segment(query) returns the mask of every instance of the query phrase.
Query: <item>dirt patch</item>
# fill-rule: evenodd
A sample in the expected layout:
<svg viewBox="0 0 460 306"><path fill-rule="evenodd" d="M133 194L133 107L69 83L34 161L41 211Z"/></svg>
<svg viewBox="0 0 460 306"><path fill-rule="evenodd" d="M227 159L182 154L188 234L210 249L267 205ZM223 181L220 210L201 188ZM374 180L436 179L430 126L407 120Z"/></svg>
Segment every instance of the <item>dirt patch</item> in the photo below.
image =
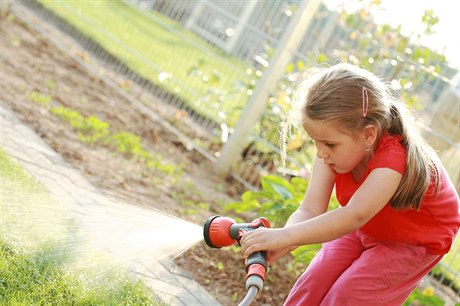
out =
<svg viewBox="0 0 460 306"><path fill-rule="evenodd" d="M214 174L212 163L182 142L160 124L152 120L129 102L127 98L47 40L12 16L1 18L0 31L0 74L1 102L7 105L17 113L20 119L33 129L68 162L78 169L103 192L128 200L134 204L166 210L172 214L200 225L209 215L222 213L222 205L236 199L240 187ZM203 242L176 259L177 263L224 305L233 305L242 299L245 293L244 265L238 248L227 248L223 250L210 249ZM93 115L110 124L111 131L116 132L124 131L139 135L145 148L150 152L154 152L163 158L161 163L184 169L180 174L168 174L157 169L146 169L143 163L128 156L116 154L113 149L97 144L91 145L80 140L75 130L66 122L51 114L49 110L50 106L63 106L77 111L84 116ZM258 296L255 305L281 305L296 279L289 267L290 259L286 258L269 271L263 293ZM109 75L116 84L128 84L130 92L136 96L151 99L149 107L157 113L165 114L171 124L180 122L182 130L200 137L204 136L199 128L188 124L182 113L170 107L115 74ZM69 46L69 50L86 62L92 59L83 52L76 46ZM52 98L48 102L30 97L34 93ZM68 39L63 36L57 39Z"/></svg>

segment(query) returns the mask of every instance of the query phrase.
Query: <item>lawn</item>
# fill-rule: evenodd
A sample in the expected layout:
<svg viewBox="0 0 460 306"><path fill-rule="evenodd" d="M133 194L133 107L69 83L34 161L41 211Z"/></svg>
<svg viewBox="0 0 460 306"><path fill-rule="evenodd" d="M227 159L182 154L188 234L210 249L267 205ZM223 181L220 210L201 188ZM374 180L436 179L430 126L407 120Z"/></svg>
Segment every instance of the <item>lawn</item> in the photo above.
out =
<svg viewBox="0 0 460 306"><path fill-rule="evenodd" d="M246 88L250 82L251 78L248 74L244 65L239 60L226 55L177 23L153 11L145 11L141 12L120 1L61 1L41 0L40 3L70 24L85 36L91 39L129 68L152 83L181 98L186 104L197 112L218 122L218 111L235 116L235 111L241 109L248 99Z"/></svg>
<svg viewBox="0 0 460 306"><path fill-rule="evenodd" d="M19 164L12 160L0 147L0 184L3 188L0 197L0 254L0 305L7 305L161 305L146 286L139 280L133 280L125 274L120 272L104 275L97 283L89 279L85 279L84 275L76 275L66 268L72 258L71 245L71 235L76 231L71 219L66 218L64 213L44 187L31 176L27 174Z"/></svg>

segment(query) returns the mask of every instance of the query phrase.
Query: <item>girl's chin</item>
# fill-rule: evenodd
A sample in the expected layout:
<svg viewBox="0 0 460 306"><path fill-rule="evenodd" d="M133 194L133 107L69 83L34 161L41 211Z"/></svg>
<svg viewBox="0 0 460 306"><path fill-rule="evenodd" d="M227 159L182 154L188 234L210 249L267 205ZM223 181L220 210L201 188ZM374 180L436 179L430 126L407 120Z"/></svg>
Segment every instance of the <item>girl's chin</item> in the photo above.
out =
<svg viewBox="0 0 460 306"><path fill-rule="evenodd" d="M335 167L337 166L333 164L329 164L328 167L332 170L337 173L341 173L337 167Z"/></svg>
<svg viewBox="0 0 460 306"><path fill-rule="evenodd" d="M346 173L350 171L347 171L341 168L339 168L335 165L329 165L330 169L337 173L341 174L345 174Z"/></svg>
<svg viewBox="0 0 460 306"><path fill-rule="evenodd" d="M352 170L349 170L341 168L334 164L328 164L328 167L336 173L340 174L344 174L349 172Z"/></svg>

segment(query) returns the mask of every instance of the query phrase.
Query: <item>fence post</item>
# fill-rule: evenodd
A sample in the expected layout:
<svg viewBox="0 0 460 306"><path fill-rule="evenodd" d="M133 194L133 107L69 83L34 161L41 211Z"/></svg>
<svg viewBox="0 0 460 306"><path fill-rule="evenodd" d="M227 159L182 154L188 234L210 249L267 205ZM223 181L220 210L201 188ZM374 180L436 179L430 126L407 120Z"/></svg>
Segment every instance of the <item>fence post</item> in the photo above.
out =
<svg viewBox="0 0 460 306"><path fill-rule="evenodd" d="M197 20L202 12L204 8L204 3L201 1L197 1L196 3L195 1L195 6L186 23L185 24L185 28L189 29L190 30L194 27Z"/></svg>
<svg viewBox="0 0 460 306"><path fill-rule="evenodd" d="M298 11L291 20L284 34L278 44L276 51L273 56L268 67L261 78L256 85L253 94L250 98L235 128L234 132L224 146L220 156L215 164L215 169L218 174L227 174L232 164L237 161L249 134L253 126L265 109L270 90L275 88L277 82L285 71L286 67L293 57L304 37L310 23L313 19L315 13L322 1L311 0L309 1L300 1Z"/></svg>
<svg viewBox="0 0 460 306"><path fill-rule="evenodd" d="M234 49L236 44L239 39L240 36L244 35L244 33L245 25L248 23L249 17L250 19L254 11L257 6L258 1L247 1L242 15L238 20L235 26L234 33L234 35L230 37L224 47L225 51L231 54L234 54L235 50Z"/></svg>

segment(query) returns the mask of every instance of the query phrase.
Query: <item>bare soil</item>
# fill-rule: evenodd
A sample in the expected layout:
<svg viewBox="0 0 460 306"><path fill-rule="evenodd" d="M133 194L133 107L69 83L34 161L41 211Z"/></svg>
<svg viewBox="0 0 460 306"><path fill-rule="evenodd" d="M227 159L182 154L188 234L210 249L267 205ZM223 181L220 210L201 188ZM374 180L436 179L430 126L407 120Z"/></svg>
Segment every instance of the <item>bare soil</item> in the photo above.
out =
<svg viewBox="0 0 460 306"><path fill-rule="evenodd" d="M14 17L10 15L0 19L0 74L1 102L14 110L22 121L29 126L68 162L78 169L95 185L105 193L125 199L133 204L165 210L181 218L201 225L208 216L215 214L223 214L223 204L236 200L242 188L230 180L214 174L212 163L180 140L157 122L153 121L132 104L121 92L100 79L97 75L80 64L75 58L86 63L97 61L75 44L69 43L66 47L70 54L62 51L49 41ZM245 282L244 263L238 248L210 249L203 241L176 259L176 263L186 271L212 294L222 305L234 305L242 299L245 293ZM85 116L93 115L110 124L111 132L125 131L141 136L144 147L164 157L163 163L184 168L182 175L168 175L160 171L145 168L139 161L116 153L113 149L97 144L93 145L80 141L75 130L68 123L49 113L49 106L62 106L70 108ZM192 137L203 137L203 133L189 121L186 114L167 105L118 75L107 71L103 74L138 99L150 99L149 107L164 116L172 124L180 124L179 128ZM286 297L296 278L290 268L290 258L286 258L269 271L263 292L257 296L255 305L281 305ZM50 105L46 106L32 100L30 93L34 91L51 97ZM53 37L62 42L69 39L57 31Z"/></svg>

